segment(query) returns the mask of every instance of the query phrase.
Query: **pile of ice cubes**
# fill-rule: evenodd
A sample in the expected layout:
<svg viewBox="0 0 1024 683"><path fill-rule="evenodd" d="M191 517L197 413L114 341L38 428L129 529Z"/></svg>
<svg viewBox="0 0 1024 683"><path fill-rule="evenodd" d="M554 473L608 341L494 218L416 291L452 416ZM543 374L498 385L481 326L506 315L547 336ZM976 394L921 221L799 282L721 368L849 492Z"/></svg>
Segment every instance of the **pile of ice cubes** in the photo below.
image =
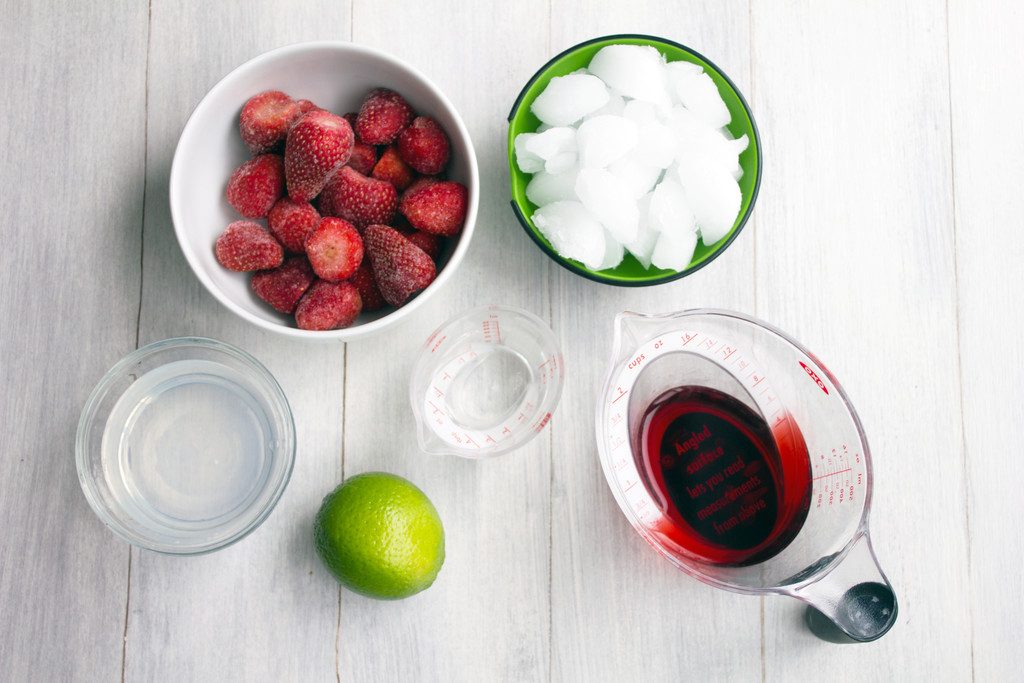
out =
<svg viewBox="0 0 1024 683"><path fill-rule="evenodd" d="M714 82L699 65L683 61L668 62L654 46L612 45L600 49L587 68L552 80L530 107L542 124L536 132L517 135L514 142L516 161L522 171L533 175L526 189L527 198L539 208L531 215L534 224L562 256L580 261L593 270L617 267L627 250L644 266L680 271L689 265L699 237L708 246L724 238L731 230L741 206L739 155L748 147L747 135L734 140L726 128L732 118Z"/></svg>

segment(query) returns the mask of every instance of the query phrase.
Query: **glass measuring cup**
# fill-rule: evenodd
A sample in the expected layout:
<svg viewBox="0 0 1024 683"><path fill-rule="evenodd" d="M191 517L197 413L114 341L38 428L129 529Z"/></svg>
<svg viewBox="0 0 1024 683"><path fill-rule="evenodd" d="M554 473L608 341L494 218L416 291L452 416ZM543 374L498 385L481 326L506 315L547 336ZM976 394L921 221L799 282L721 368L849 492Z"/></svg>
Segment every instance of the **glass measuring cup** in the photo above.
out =
<svg viewBox="0 0 1024 683"><path fill-rule="evenodd" d="M867 530L872 484L869 449L857 414L834 377L815 357L779 330L755 319L728 311L701 309L663 315L621 314L617 316L613 353L606 384L597 404L596 431L603 471L618 504L633 526L656 550L683 571L712 586L747 594L777 593L794 597L809 605L808 623L818 636L831 640L872 641L892 627L898 610L895 594L876 560Z"/></svg>
<svg viewBox="0 0 1024 683"><path fill-rule="evenodd" d="M473 309L452 318L435 331L424 344L415 364L410 385L410 397L417 424L417 435L421 449L429 453L448 453L469 458L482 458L506 453L523 445L538 434L549 422L560 398L564 375L563 358L552 331L541 319L526 311L514 307L491 305Z"/></svg>

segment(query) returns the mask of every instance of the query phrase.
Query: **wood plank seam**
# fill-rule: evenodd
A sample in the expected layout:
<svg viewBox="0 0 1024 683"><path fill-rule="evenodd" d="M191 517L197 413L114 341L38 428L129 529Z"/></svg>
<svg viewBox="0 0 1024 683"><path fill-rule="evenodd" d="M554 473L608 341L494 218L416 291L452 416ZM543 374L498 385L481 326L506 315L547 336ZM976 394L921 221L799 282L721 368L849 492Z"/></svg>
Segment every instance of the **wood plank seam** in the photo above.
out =
<svg viewBox="0 0 1024 683"><path fill-rule="evenodd" d="M152 0L147 1L147 30L146 53L144 71L143 166L142 193L141 202L139 266L140 270L139 283L138 308L136 319L135 350L139 348L143 302L144 274L146 194L148 181L148 141L149 119L149 84L152 29ZM121 683L126 681L126 671L129 623L131 599L132 559L134 549L130 544L127 549L127 569L124 617L122 636L121 669Z"/></svg>
<svg viewBox="0 0 1024 683"><path fill-rule="evenodd" d="M966 429L963 407L964 398L963 361L961 340L962 334L960 308L960 274L959 235L957 217L956 176L956 165L954 135L953 91L950 40L950 21L949 0L944 3L946 26L946 54L949 131L951 219L953 237L953 269L955 300L957 383L957 398L959 409L961 436L961 457L964 504L964 530L966 545L966 571L969 586L973 584L971 559L972 555L971 549L972 545L970 515L970 469L968 465ZM975 680L975 645L974 612L973 601L967 600L968 615L970 664L971 680Z"/></svg>

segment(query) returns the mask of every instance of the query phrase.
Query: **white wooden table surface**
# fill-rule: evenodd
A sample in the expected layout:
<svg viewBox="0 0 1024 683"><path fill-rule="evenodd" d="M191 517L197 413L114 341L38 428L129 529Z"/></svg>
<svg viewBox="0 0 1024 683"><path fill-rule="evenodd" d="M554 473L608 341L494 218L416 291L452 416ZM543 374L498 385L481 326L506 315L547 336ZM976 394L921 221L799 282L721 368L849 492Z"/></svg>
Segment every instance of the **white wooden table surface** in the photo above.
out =
<svg viewBox="0 0 1024 683"><path fill-rule="evenodd" d="M1024 439L1024 167L1023 6L1015 0L795 1L559 1L392 0L71 2L3 0L0 11L0 374L0 679L16 681L453 680L1021 680L1020 612L1024 605L1021 444ZM451 97L474 137L481 167L482 207L470 254L444 292L393 334L344 346L295 344L246 324L218 305L190 272L173 237L167 198L168 171L178 133L193 105L229 69L272 47L312 39L343 39L385 49L419 67ZM856 402L877 458L872 535L901 604L898 625L876 644L842 647L819 642L801 628L797 602L724 593L690 580L654 554L629 527L604 483L593 443L592 408L610 348L611 317L623 308L660 313L698 305L731 308L764 318L795 335L830 364ZM589 37L622 32L661 34L705 53L731 75L751 103L763 138L764 178L753 221L725 255L690 278L658 288L618 289L586 281L551 264L522 232L508 207L504 117L522 85L552 54ZM281 381L295 412L300 446L292 482L271 518L247 540L210 556L182 559L128 549L92 515L78 487L72 437L85 398L105 369L140 344L188 333L219 338L255 353ZM520 305L550 321L563 345L569 379L551 429L521 451L487 463L419 455L405 392L413 353L431 329L457 311L488 302ZM407 601L379 604L340 589L314 556L309 529L320 499L344 477L375 468L408 476L433 498L446 524L449 557L435 587Z"/></svg>

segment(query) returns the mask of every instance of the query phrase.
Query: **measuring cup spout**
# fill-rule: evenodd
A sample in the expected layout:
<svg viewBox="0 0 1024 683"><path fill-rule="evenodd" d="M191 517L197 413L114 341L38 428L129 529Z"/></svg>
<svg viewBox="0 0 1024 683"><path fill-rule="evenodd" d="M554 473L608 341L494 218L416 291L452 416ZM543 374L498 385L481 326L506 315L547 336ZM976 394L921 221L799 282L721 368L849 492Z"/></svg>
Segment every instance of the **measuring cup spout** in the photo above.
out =
<svg viewBox="0 0 1024 683"><path fill-rule="evenodd" d="M898 608L895 593L878 564L866 529L856 539L844 558L820 579L795 591L794 595L807 604L806 621L808 628L819 638L835 643L870 642L884 635L895 624Z"/></svg>

